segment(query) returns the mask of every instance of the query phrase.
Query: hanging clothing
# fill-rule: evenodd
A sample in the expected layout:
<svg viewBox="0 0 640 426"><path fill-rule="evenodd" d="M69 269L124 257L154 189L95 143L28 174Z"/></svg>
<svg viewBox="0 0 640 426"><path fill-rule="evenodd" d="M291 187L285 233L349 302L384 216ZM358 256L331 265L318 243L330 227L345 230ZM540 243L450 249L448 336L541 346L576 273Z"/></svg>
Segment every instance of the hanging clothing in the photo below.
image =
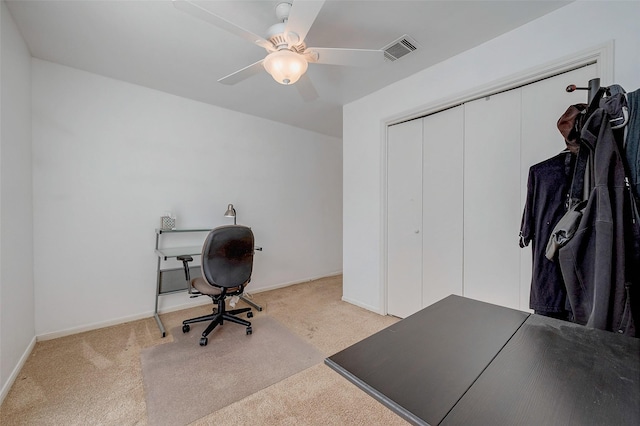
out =
<svg viewBox="0 0 640 426"><path fill-rule="evenodd" d="M629 297L631 301L631 312L636 323L640 323L640 89L627 94L627 99L629 116L624 143L625 154L627 167L627 175L629 186L629 193L627 201L627 223L630 223L631 231L625 231L627 257L626 261L627 271L627 282L632 283L629 287ZM640 330L636 330L636 336L640 338Z"/></svg>
<svg viewBox="0 0 640 426"><path fill-rule="evenodd" d="M627 98L629 113L629 121L627 127L627 132L625 142L625 152L628 168L629 166L629 178L632 189L636 198L640 201L640 89L627 94Z"/></svg>
<svg viewBox="0 0 640 426"><path fill-rule="evenodd" d="M559 264L550 260L545 257L545 248L551 232L556 224L565 213L565 200L571 181L575 155L570 152L563 152L551 158L530 167L527 184L527 198L522 217L520 233L520 247L528 246L531 241L532 253L532 276L530 290L529 307L534 310L536 314L547 315L567 319L569 315L565 287Z"/></svg>
<svg viewBox="0 0 640 426"><path fill-rule="evenodd" d="M568 150L576 155L579 151L580 147L580 133L586 118L588 105L583 103L569 106L565 113L561 116L557 122L557 127L564 138Z"/></svg>
<svg viewBox="0 0 640 426"><path fill-rule="evenodd" d="M624 165L611 127L610 118L601 107L593 112L584 125L581 135L582 144L580 150L589 149L591 159L593 163L592 178L594 185L589 194L587 205L583 212L583 216L575 236L563 247L559 250L558 258L575 322L587 326L635 336L635 325L630 311L629 286L625 279L625 249L624 220L625 176Z"/></svg>

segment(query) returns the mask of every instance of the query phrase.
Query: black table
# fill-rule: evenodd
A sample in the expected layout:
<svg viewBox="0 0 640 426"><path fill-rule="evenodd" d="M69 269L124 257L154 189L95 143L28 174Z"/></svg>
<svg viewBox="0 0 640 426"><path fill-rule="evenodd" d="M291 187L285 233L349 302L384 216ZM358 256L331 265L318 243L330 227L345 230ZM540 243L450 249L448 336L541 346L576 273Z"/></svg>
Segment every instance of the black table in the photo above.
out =
<svg viewBox="0 0 640 426"><path fill-rule="evenodd" d="M545 317L456 296L450 296L326 359L325 363L411 423L421 425L538 425L569 424L640 425L640 340Z"/></svg>

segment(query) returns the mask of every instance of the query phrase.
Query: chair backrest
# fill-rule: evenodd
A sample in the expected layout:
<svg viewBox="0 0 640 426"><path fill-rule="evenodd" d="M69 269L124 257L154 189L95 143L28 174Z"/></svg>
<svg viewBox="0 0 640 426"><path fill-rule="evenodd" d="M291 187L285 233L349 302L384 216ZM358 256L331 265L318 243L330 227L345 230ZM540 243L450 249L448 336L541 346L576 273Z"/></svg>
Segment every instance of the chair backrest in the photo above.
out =
<svg viewBox="0 0 640 426"><path fill-rule="evenodd" d="M219 287L232 288L246 285L249 281L252 273L254 250L254 236L252 230L248 227L240 225L228 225L213 229L208 235L203 246L201 263L202 275L209 284Z"/></svg>

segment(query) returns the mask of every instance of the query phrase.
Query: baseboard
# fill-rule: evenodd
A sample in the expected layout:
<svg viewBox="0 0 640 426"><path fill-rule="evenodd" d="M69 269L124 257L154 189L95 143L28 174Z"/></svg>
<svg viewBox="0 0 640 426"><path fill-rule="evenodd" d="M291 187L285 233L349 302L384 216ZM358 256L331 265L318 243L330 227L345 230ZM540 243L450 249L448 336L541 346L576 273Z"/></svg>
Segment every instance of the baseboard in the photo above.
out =
<svg viewBox="0 0 640 426"><path fill-rule="evenodd" d="M269 286L263 287L253 290L248 285L248 293L253 294L257 294L263 292L288 287L294 285L301 284L325 278L328 278L337 276L342 275L342 271L338 271L319 276L315 276L310 278L299 280L276 284Z"/></svg>
<svg viewBox="0 0 640 426"><path fill-rule="evenodd" d="M169 307L159 309L159 314L163 314L187 309L203 305L209 305L212 303L210 297L201 297L195 298L188 302L176 305Z"/></svg>
<svg viewBox="0 0 640 426"><path fill-rule="evenodd" d="M7 381L4 383L0 392L0 406L3 402L12 386L35 346L36 341L36 337L34 336L21 357L19 361L14 368Z"/></svg>
<svg viewBox="0 0 640 426"><path fill-rule="evenodd" d="M365 304L355 300L353 300L343 296L341 299L343 301L362 308L371 311L380 315L385 315L385 313L378 307Z"/></svg>
<svg viewBox="0 0 640 426"><path fill-rule="evenodd" d="M40 334L36 336L37 341L44 341L49 340L98 329L129 322L135 321L153 316L153 312L146 312L138 314L119 318L102 322L91 323L86 325L75 327L47 333Z"/></svg>
<svg viewBox="0 0 640 426"><path fill-rule="evenodd" d="M54 339L84 332L144 319L152 317L155 313L152 311L142 313L101 322L93 323L81 326L53 332L40 334L35 337L36 341L42 341ZM264 287L251 291L247 292L251 294L255 294L266 291L287 287L293 285L300 284L320 279L341 275L341 271L301 280L284 283L280 283L272 286ZM192 300L185 303L165 308L159 310L159 314L163 314L173 312L211 303L209 298L198 298L196 303Z"/></svg>
<svg viewBox="0 0 640 426"><path fill-rule="evenodd" d="M40 334L36 336L37 341L42 341L54 339L67 336L117 325L148 318L153 317L154 313L153 311L149 311L129 316L121 317L106 321L93 323L85 325L62 330L53 332ZM204 304L211 303L209 298L194 302L186 303L159 310L160 314L191 308Z"/></svg>

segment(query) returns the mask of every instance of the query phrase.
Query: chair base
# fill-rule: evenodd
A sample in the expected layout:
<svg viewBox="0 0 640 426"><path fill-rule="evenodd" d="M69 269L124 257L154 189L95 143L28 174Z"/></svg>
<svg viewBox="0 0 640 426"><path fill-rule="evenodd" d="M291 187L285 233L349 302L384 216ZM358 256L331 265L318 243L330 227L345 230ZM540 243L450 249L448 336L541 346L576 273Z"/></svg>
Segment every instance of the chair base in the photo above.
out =
<svg viewBox="0 0 640 426"><path fill-rule="evenodd" d="M191 330L189 324L201 322L212 321L203 332L201 336L200 343L201 346L206 346L208 340L207 336L219 325L223 325L224 321L228 321L243 325L246 327L246 334L248 335L252 334L251 322L234 316L236 315L247 312L247 317L251 318L253 314L250 307L231 310L227 311L225 308L225 303L224 299L217 300L217 313L214 307L214 313L186 320L183 321L183 334Z"/></svg>

